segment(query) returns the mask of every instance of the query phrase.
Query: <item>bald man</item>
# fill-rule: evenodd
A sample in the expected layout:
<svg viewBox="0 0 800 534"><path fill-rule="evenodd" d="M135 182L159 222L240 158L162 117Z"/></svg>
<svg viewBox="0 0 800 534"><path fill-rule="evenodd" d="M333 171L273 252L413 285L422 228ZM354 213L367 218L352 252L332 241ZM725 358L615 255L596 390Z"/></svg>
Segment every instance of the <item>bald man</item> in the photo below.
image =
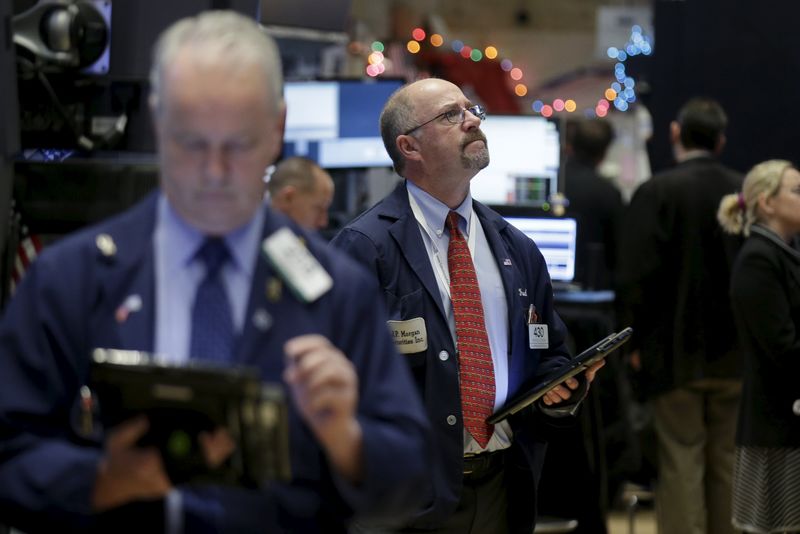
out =
<svg viewBox="0 0 800 534"><path fill-rule="evenodd" d="M332 178L327 172L311 160L301 157L291 157L278 164L268 183L272 207L283 213L305 228L316 230L320 230L328 226L328 209L333 199L334 185Z"/></svg>
<svg viewBox="0 0 800 534"><path fill-rule="evenodd" d="M405 179L390 195L349 224L331 241L370 269L380 282L390 310L389 326L398 348L413 372L435 433L435 468L431 473L436 493L432 502L400 532L414 532L503 534L534 531L536 488L544 456L545 438L540 423L555 423L556 418L571 410L581 397L578 380L571 379L547 393L541 405L524 410L493 426L484 419L549 371L569 361L565 326L554 310L552 286L543 257L534 242L488 208L471 198L470 180L489 164L488 140L480 128L486 110L472 102L456 85L441 79L425 79L405 86L392 95L382 111L380 122L383 140L397 173ZM600 364L586 372L590 381ZM543 337L531 333L540 328Z"/></svg>

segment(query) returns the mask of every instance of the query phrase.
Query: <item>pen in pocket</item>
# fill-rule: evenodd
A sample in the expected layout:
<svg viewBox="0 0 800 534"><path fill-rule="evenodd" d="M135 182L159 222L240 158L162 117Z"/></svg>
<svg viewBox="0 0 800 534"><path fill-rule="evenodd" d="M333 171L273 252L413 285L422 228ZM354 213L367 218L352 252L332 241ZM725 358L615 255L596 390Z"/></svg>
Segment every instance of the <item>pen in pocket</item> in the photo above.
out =
<svg viewBox="0 0 800 534"><path fill-rule="evenodd" d="M534 305L530 304L527 314L527 324L533 324L537 323L539 318Z"/></svg>

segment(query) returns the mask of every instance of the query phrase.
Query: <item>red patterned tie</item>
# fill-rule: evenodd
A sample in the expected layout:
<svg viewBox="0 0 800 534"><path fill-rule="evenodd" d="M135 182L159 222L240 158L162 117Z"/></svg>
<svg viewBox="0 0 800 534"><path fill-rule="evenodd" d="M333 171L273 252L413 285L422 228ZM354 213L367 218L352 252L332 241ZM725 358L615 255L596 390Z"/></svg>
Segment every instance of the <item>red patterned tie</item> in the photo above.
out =
<svg viewBox="0 0 800 534"><path fill-rule="evenodd" d="M481 447L485 448L493 432L493 425L487 425L485 421L492 413L495 399L495 386L493 364L485 324L480 291L474 266L466 241L458 228L458 213L451 211L446 219L450 234L450 239L448 251L448 265L450 277L450 288L456 328L457 345L459 357L461 402L464 421L466 428Z"/></svg>

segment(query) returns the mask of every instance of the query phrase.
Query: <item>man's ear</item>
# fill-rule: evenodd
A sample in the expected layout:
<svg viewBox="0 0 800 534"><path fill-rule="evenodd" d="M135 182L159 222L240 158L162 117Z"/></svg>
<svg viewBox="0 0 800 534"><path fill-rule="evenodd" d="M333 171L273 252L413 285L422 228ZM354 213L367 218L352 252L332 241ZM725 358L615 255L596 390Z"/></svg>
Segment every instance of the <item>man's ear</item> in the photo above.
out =
<svg viewBox="0 0 800 534"><path fill-rule="evenodd" d="M722 152L727 141L725 134L720 134L718 138L716 143L714 153L719 156Z"/></svg>
<svg viewBox="0 0 800 534"><path fill-rule="evenodd" d="M150 114L151 122L153 131L156 138L160 137L160 133L159 128L160 124L159 117L160 111L161 113L159 99L155 92L151 92L148 97L148 106Z"/></svg>
<svg viewBox="0 0 800 534"><path fill-rule="evenodd" d="M287 108L285 102L281 102L280 106L276 113L275 121L272 134L270 152L270 164L274 164L277 160L283 148L283 143L286 121Z"/></svg>
<svg viewBox="0 0 800 534"><path fill-rule="evenodd" d="M296 187L292 185L286 185L275 193L271 198L271 202L276 206L284 208L287 208L290 204L295 195L296 191Z"/></svg>
<svg viewBox="0 0 800 534"><path fill-rule="evenodd" d="M410 135L399 135L396 140L396 145L400 153L408 160L417 160L421 159L420 149L420 145L417 139Z"/></svg>
<svg viewBox="0 0 800 534"><path fill-rule="evenodd" d="M769 216L774 214L773 202L774 196L769 196L765 193L761 192L758 197L757 203L759 211L762 215Z"/></svg>
<svg viewBox="0 0 800 534"><path fill-rule="evenodd" d="M680 124L676 121L670 121L670 141L673 145L680 143L680 135L681 129Z"/></svg>
<svg viewBox="0 0 800 534"><path fill-rule="evenodd" d="M287 112L287 107L285 101L281 103L281 105L278 114L277 126L279 130L280 134L280 139L283 140L285 131L286 120Z"/></svg>
<svg viewBox="0 0 800 534"><path fill-rule="evenodd" d="M281 194L285 202L288 203L292 202L295 198L297 194L297 187L293 185L287 185L281 190Z"/></svg>

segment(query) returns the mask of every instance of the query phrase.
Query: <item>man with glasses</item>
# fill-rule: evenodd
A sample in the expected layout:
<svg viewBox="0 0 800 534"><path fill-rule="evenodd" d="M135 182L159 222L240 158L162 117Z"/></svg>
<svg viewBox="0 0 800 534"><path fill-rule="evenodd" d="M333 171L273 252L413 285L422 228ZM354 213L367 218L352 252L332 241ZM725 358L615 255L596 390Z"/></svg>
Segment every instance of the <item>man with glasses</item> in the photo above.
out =
<svg viewBox="0 0 800 534"><path fill-rule="evenodd" d="M486 114L482 106L471 103L458 87L441 79L426 79L403 87L390 97L380 117L381 134L397 173L406 179L386 198L348 225L332 242L373 270L384 290L391 319L388 323L397 347L409 365L424 399L435 434L434 498L412 521L403 532L428 531L455 533L474 532L486 533L531 532L535 521L535 492L546 443L539 426L540 421L555 422L577 404L601 362L586 373L586 380L571 379L547 393L541 403L495 425L488 425L485 418L545 373L568 360L565 326L553 309L552 289L545 262L534 242L470 196L470 180L489 163L488 141L479 127ZM530 336L533 325L543 336Z"/></svg>

